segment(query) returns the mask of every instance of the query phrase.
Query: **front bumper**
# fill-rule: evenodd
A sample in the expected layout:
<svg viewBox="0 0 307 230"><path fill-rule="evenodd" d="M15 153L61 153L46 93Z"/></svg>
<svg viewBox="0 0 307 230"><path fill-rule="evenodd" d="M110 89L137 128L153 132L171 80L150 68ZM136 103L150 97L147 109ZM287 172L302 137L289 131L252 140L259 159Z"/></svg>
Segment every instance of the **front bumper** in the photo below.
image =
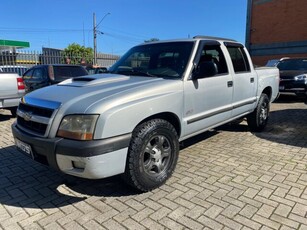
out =
<svg viewBox="0 0 307 230"><path fill-rule="evenodd" d="M6 108L17 107L19 105L20 99L21 98L12 98L8 99L0 99L0 108Z"/></svg>
<svg viewBox="0 0 307 230"><path fill-rule="evenodd" d="M299 81L291 80L281 80L279 86L279 91L282 92L286 92L301 93L305 92L307 88L307 84L305 80L297 80Z"/></svg>
<svg viewBox="0 0 307 230"><path fill-rule="evenodd" d="M126 158L131 135L132 134L127 134L110 138L100 140L82 141L70 140L58 137L50 139L37 137L20 130L15 122L12 126L12 131L14 138L23 142L31 147L31 156L34 160L70 175L84 178L95 179L103 178L123 173L125 169Z"/></svg>

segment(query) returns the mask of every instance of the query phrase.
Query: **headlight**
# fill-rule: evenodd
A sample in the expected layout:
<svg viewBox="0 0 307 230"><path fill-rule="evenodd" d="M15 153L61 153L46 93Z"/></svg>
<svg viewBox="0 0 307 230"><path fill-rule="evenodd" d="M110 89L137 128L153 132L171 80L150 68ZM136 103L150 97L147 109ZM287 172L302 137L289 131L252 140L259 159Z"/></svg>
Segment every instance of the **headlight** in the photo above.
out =
<svg viewBox="0 0 307 230"><path fill-rule="evenodd" d="M63 118L57 133L57 136L60 137L78 140L91 140L93 139L95 126L99 115L68 115Z"/></svg>
<svg viewBox="0 0 307 230"><path fill-rule="evenodd" d="M306 79L306 75L302 74L302 75L295 76L294 79L294 80L298 81L301 80L305 80Z"/></svg>

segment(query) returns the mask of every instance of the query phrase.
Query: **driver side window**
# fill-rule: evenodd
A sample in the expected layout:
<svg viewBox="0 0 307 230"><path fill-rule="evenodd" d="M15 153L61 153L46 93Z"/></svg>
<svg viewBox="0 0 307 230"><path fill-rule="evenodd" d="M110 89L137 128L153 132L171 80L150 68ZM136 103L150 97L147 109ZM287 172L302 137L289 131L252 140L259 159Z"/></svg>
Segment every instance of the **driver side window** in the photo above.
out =
<svg viewBox="0 0 307 230"><path fill-rule="evenodd" d="M42 80L43 78L43 69L41 68L37 68L36 70L35 68L32 78L34 80Z"/></svg>

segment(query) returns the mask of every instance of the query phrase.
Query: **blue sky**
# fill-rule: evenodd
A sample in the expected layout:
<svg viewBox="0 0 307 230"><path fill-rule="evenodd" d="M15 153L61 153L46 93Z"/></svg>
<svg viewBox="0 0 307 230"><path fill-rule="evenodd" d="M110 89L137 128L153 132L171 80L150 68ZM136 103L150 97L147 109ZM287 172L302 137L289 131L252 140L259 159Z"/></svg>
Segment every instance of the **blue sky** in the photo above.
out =
<svg viewBox="0 0 307 230"><path fill-rule="evenodd" d="M98 52L117 54L121 55L131 47L151 38L167 39L192 37L196 35L202 35L226 37L245 43L245 35L247 4L247 0L132 0L27 0L1 1L0 28L0 39L30 41L30 50L40 51L42 47L63 48L74 42L87 47L93 47L93 13L96 13L97 23L108 13L97 29L104 33L97 36L97 48Z"/></svg>

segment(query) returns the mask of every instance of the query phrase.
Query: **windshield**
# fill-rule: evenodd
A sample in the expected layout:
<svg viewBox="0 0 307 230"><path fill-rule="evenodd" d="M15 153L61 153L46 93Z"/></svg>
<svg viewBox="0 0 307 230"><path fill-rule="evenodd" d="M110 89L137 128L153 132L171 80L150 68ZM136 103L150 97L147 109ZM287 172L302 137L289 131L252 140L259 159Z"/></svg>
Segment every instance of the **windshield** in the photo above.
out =
<svg viewBox="0 0 307 230"><path fill-rule="evenodd" d="M193 48L194 43L192 40L187 42L171 42L163 43L147 44L135 47L130 50L116 63L110 68L110 72L119 74L155 77L181 78L184 72L186 67Z"/></svg>
<svg viewBox="0 0 307 230"><path fill-rule="evenodd" d="M286 59L288 60L284 60L280 62L279 62L277 66L279 70L283 71L292 70L306 70L307 72L307 59Z"/></svg>

